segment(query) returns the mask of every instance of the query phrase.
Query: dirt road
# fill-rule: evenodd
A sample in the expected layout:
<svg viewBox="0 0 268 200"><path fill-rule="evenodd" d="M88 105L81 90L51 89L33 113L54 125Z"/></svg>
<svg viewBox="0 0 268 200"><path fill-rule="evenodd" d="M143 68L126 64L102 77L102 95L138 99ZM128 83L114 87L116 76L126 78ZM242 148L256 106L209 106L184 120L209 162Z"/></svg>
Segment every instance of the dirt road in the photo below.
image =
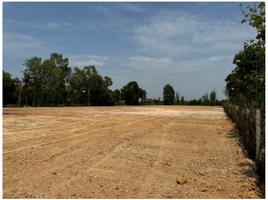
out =
<svg viewBox="0 0 268 200"><path fill-rule="evenodd" d="M118 107L38 108L3 109L3 198L155 198L259 198L261 189L257 186L258 178L253 172L254 163L245 157L245 153L239 145L237 134L232 123L228 120L221 107L158 106ZM177 184L177 177L183 177L188 180L183 184Z"/></svg>

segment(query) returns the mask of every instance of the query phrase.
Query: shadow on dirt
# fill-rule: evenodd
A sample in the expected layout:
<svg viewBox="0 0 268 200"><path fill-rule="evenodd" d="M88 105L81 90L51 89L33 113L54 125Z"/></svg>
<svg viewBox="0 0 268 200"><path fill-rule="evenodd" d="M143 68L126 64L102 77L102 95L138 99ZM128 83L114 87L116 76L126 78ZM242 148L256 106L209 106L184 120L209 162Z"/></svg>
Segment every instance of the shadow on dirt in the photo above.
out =
<svg viewBox="0 0 268 200"><path fill-rule="evenodd" d="M238 134L240 133L238 129L234 127L233 129L227 132L226 137L231 139L235 140L238 146L242 148L243 157L248 158L247 161L242 162L238 165L243 169L243 174L249 178L252 178L257 180L256 183L260 190L262 195L262 198L265 198L265 177L261 177L258 175L257 175L255 159L254 159L248 155L248 153L245 148L243 144L243 140L241 136Z"/></svg>
<svg viewBox="0 0 268 200"><path fill-rule="evenodd" d="M3 113L3 115L13 115L11 114L15 115L12 113Z"/></svg>

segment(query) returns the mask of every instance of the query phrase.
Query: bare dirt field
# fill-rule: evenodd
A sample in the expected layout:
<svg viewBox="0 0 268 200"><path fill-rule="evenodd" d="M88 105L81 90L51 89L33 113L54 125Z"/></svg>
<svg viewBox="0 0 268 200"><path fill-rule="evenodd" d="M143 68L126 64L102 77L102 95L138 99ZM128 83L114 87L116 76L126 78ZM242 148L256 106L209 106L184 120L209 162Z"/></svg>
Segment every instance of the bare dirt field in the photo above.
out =
<svg viewBox="0 0 268 200"><path fill-rule="evenodd" d="M48 108L3 108L3 198L92 198L97 199L110 198L151 198L155 199L162 198L200 198L263 198L263 186L258 186L258 177L254 172L254 163L246 157L246 153L239 144L239 139L233 123L226 117L222 107L182 106L118 106L114 107L80 107ZM181 185L176 181L179 176L188 181Z"/></svg>

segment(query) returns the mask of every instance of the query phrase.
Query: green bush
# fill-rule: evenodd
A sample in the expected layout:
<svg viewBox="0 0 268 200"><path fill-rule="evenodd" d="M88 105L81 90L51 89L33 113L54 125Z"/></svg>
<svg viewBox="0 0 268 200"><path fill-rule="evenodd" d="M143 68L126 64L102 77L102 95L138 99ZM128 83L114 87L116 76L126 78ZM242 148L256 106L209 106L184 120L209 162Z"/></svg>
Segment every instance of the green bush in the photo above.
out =
<svg viewBox="0 0 268 200"><path fill-rule="evenodd" d="M127 105L123 102L125 101L118 101L120 102L115 102L115 106L124 106Z"/></svg>

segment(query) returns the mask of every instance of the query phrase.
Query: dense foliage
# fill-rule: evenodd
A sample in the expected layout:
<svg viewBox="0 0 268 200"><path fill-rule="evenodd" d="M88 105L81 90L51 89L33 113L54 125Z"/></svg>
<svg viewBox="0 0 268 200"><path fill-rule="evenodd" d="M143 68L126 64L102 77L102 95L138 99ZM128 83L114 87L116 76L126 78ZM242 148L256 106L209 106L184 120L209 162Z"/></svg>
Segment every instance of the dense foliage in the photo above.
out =
<svg viewBox="0 0 268 200"><path fill-rule="evenodd" d="M73 70L69 65L69 61L68 58L63 58L61 54L52 53L49 59L42 62L41 58L34 57L30 59L26 59L23 64L26 68L22 71L23 75L21 82L18 78L12 79L10 74L3 71L3 105L18 103L19 98L21 95L21 103L24 105L39 106L53 106L60 105L64 106L69 105L88 105L86 106L95 105L115 105L115 102L119 100L118 91L114 92L108 89L113 83L111 78L107 76L102 77L98 72L94 66L85 66L82 70L75 66Z"/></svg>
<svg viewBox="0 0 268 200"><path fill-rule="evenodd" d="M245 17L240 23L250 22L248 24L257 29L256 41L252 39L244 45L243 51L241 51L234 56L233 62L236 66L232 73L227 76L226 80L226 86L223 92L230 100L233 105L237 105L238 107L233 106L228 102L224 104L224 108L228 116L236 123L236 127L240 130L240 135L242 139L244 146L248 153L249 157L256 160L256 171L260 177L261 181L265 182L265 2L254 3L254 9L248 5L249 13L246 13L242 8L242 4L240 4L241 10ZM257 131L256 124L256 109L261 111L260 116L261 142L260 157L256 157L256 135ZM247 112L245 114L245 109L242 108L247 108Z"/></svg>
<svg viewBox="0 0 268 200"><path fill-rule="evenodd" d="M234 70L229 74L225 80L226 82L226 89L228 93L227 95L231 101L238 105L248 107L248 108L255 107L264 107L265 97L265 3L261 3L255 4L255 8L248 6L249 12L248 14L242 9L242 5L240 3L241 10L245 17L241 23L249 22L251 26L257 29L256 42L252 38L249 42L251 43L244 43L244 49L235 55L233 62L236 66Z"/></svg>
<svg viewBox="0 0 268 200"><path fill-rule="evenodd" d="M124 99L126 104L129 105L138 105L139 101L139 98L144 99L146 99L146 94L147 94L145 90L141 89L136 81L131 81L121 89L121 98Z"/></svg>
<svg viewBox="0 0 268 200"><path fill-rule="evenodd" d="M175 93L173 87L169 84L168 84L164 86L163 91L163 95L164 105L173 105L175 97Z"/></svg>
<svg viewBox="0 0 268 200"><path fill-rule="evenodd" d="M3 105L6 106L8 104L15 104L17 100L16 96L15 98L16 92L16 88L17 88L19 83L19 79L18 78L12 79L11 77L12 75L10 73L3 71Z"/></svg>

